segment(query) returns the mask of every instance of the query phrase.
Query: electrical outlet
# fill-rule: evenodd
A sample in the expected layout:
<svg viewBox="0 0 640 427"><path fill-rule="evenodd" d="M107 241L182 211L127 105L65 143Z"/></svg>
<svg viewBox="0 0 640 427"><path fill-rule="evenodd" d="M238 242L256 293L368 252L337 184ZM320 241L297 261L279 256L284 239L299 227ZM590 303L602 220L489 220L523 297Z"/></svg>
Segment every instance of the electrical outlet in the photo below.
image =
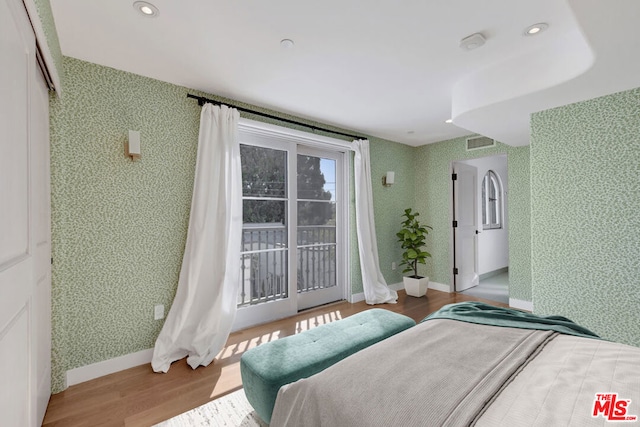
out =
<svg viewBox="0 0 640 427"><path fill-rule="evenodd" d="M391 264L391 268L392 270L396 270L397 266L396 262L392 262Z"/></svg>
<svg viewBox="0 0 640 427"><path fill-rule="evenodd" d="M164 318L164 305L160 304L159 305L155 305L154 310L154 320L159 320Z"/></svg>

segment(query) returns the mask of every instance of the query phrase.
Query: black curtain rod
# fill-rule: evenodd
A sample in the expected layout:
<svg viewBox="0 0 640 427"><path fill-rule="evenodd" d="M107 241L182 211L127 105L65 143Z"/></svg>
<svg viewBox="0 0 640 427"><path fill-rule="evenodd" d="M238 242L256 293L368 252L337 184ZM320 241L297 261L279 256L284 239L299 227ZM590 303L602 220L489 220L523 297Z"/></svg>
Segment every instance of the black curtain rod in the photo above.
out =
<svg viewBox="0 0 640 427"><path fill-rule="evenodd" d="M190 94L186 94L188 98L192 98L198 100L199 106L203 106L206 103L211 103L215 105L226 105L240 111L284 122L309 128L315 131L320 131L349 137L356 140L369 139L365 137L344 133L296 121L275 116L257 111L210 99Z"/></svg>

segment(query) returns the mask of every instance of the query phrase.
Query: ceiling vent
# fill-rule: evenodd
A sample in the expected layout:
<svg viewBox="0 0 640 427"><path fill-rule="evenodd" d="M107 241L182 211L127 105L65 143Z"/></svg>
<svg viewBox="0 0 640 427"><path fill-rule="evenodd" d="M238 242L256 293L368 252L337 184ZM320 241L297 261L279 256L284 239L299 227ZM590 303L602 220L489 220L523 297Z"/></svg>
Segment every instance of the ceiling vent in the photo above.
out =
<svg viewBox="0 0 640 427"><path fill-rule="evenodd" d="M475 137L467 138L466 143L466 147L467 151L481 149L495 146L495 140L487 137L481 136Z"/></svg>

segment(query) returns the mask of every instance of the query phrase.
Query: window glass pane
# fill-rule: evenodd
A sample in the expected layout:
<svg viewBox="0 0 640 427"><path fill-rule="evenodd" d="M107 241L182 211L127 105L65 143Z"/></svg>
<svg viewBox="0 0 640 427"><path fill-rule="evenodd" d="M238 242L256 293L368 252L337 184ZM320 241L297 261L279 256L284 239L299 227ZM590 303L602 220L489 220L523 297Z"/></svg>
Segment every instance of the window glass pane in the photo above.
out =
<svg viewBox="0 0 640 427"><path fill-rule="evenodd" d="M497 188L497 182L495 176L493 176L491 170L489 173L491 174L490 178L489 193L489 199L491 200L495 200L497 196L498 191Z"/></svg>
<svg viewBox="0 0 640 427"><path fill-rule="evenodd" d="M491 225L493 226L497 224L497 204L495 199L490 199L490 217Z"/></svg>
<svg viewBox="0 0 640 427"><path fill-rule="evenodd" d="M288 298L288 251L271 251L243 254L241 256L241 263L240 286L238 291L237 302L238 307L253 305L269 301Z"/></svg>
<svg viewBox="0 0 640 427"><path fill-rule="evenodd" d="M286 176L287 170L287 153L284 151L260 147L241 144L240 149L242 168L242 176L243 196L248 197L274 197L283 198L287 196Z"/></svg>
<svg viewBox="0 0 640 427"><path fill-rule="evenodd" d="M287 247L287 239L288 234L285 226L276 224L270 226L267 224L247 224L243 227L242 242L242 251L244 252L264 250L272 250L283 249Z"/></svg>
<svg viewBox="0 0 640 427"><path fill-rule="evenodd" d="M487 211L488 208L487 203L487 189L488 181L487 176L486 174L482 182L482 222L483 226L489 225Z"/></svg>
<svg viewBox="0 0 640 427"><path fill-rule="evenodd" d="M305 292L337 286L336 263L336 245L318 245L314 246L307 246L298 248L297 257L297 284L298 292Z"/></svg>
<svg viewBox="0 0 640 427"><path fill-rule="evenodd" d="M331 159L326 159L314 156L298 155L297 168L297 185L298 199L325 200L335 200L336 177L336 161Z"/></svg>
<svg viewBox="0 0 640 427"><path fill-rule="evenodd" d="M299 246L332 243L336 243L336 226L298 226L298 235L297 237Z"/></svg>
<svg viewBox="0 0 640 427"><path fill-rule="evenodd" d="M502 191L498 177L494 171L489 170L483 178L481 190L482 192L482 219L483 229L502 228L501 220L502 200Z"/></svg>
<svg viewBox="0 0 640 427"><path fill-rule="evenodd" d="M497 183L492 171L489 171L490 180L489 181L489 202L490 224L494 227L497 223Z"/></svg>
<svg viewBox="0 0 640 427"><path fill-rule="evenodd" d="M298 226L319 225L329 225L336 226L336 202L318 202L298 201Z"/></svg>
<svg viewBox="0 0 640 427"><path fill-rule="evenodd" d="M284 225L286 216L286 201L262 200L243 200L243 224L275 224Z"/></svg>

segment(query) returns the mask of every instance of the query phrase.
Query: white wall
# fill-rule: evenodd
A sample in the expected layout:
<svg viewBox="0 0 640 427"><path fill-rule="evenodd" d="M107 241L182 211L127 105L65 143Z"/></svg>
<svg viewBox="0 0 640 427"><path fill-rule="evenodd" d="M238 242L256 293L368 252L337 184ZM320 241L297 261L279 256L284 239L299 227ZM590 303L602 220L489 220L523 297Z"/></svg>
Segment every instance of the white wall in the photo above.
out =
<svg viewBox="0 0 640 427"><path fill-rule="evenodd" d="M459 162L473 166L478 169L477 183L478 199L478 217L480 223L482 217L482 206L481 202L482 192L482 181L488 170L493 170L498 176L502 183L504 200L503 207L503 226L501 229L483 230L480 225L478 239L478 274L482 275L489 272L503 268L508 267L509 263L508 246L508 218L507 214L508 198L508 186L507 159L506 155L493 156L463 161Z"/></svg>

